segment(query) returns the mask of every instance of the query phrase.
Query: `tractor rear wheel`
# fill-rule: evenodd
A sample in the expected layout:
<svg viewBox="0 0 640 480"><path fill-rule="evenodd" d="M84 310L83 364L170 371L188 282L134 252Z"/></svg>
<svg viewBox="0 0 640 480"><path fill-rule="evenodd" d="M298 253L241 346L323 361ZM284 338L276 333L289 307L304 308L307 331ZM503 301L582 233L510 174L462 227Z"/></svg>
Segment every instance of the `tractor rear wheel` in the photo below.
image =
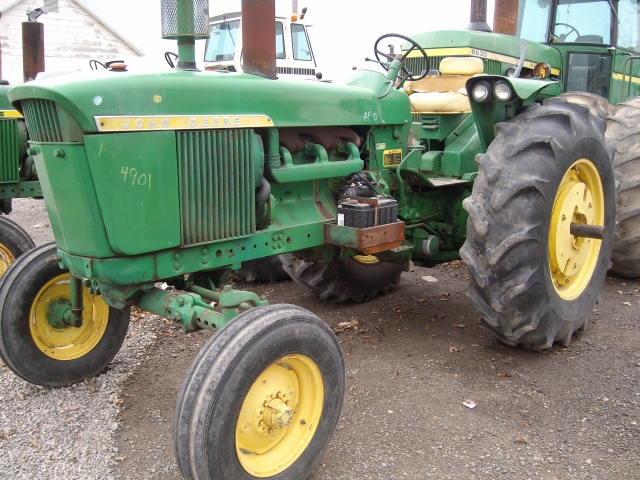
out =
<svg viewBox="0 0 640 480"><path fill-rule="evenodd" d="M19 225L3 216L0 216L0 275L4 275L10 264L23 254L35 247L33 240Z"/></svg>
<svg viewBox="0 0 640 480"><path fill-rule="evenodd" d="M129 322L129 310L121 311L108 306L100 296L92 295L84 289L83 326L77 327L66 325L62 319L64 310L68 307L70 297L69 272L61 269L56 263L47 263L48 259L55 256L57 252L55 244L48 244L34 249L17 259L9 268L3 277L0 287L0 355L5 363L14 373L28 382L47 387L60 387L79 382L104 370L119 350L126 335Z"/></svg>
<svg viewBox="0 0 640 480"><path fill-rule="evenodd" d="M615 110L615 114L608 119L606 135L609 145L614 148L613 168L616 180L620 182L617 199L617 219L619 223L615 233L612 257L613 266L611 270L618 275L631 278L640 277L640 97L635 97L617 105Z"/></svg>
<svg viewBox="0 0 640 480"><path fill-rule="evenodd" d="M533 105L513 120L496 126L497 135L487 152L476 157L480 171L471 195L463 204L469 215L466 242L460 252L471 273L467 295L482 314L482 319L487 328L505 343L537 350L551 347L555 340L568 345L575 330L586 327L587 317L597 299L609 266L615 220L615 184L609 151L604 139L605 122L591 114L587 107L564 102L554 101L544 105ZM604 239L585 238L570 232L570 224L587 224L603 227Z"/></svg>
<svg viewBox="0 0 640 480"><path fill-rule="evenodd" d="M341 302L349 300L360 302L366 298L373 299L379 294L385 294L398 285L402 271L406 271L408 267L408 262L395 263L379 261L375 256L362 255L352 257L342 260L336 260L326 263L308 262L298 258L292 254L279 255L284 269L293 280L308 291L317 295L320 299Z"/></svg>
<svg viewBox="0 0 640 480"><path fill-rule="evenodd" d="M345 367L341 347L330 328L307 310L291 305L271 305L252 309L238 316L222 328L201 350L188 371L179 395L174 416L173 437L175 455L179 469L186 480L248 480L258 478L281 479L306 479L326 450L340 416L345 388Z"/></svg>

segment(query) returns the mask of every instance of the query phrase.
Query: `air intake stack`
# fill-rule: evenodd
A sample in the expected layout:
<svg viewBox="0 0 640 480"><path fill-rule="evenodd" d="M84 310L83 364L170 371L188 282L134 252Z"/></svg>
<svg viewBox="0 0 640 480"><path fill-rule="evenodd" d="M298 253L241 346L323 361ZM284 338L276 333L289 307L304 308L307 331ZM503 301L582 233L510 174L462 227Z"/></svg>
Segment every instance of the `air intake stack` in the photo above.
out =
<svg viewBox="0 0 640 480"><path fill-rule="evenodd" d="M205 0L162 0L161 6L162 16L162 37L168 39L176 39L178 44L178 59L176 69L197 71L195 55L195 39L206 39L208 35L209 1Z"/></svg>

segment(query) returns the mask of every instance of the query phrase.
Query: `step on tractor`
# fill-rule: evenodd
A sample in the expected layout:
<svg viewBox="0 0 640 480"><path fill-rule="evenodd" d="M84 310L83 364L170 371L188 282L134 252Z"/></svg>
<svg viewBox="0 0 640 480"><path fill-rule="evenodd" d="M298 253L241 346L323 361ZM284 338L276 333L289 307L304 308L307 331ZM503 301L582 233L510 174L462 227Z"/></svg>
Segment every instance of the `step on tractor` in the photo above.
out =
<svg viewBox="0 0 640 480"><path fill-rule="evenodd" d="M277 78L274 23L261 21L275 16L274 0L243 0L243 73L196 72L194 40L207 37L206 0L162 0L163 37L177 39L178 61L172 72L146 73L99 71L55 76L11 88L8 99L24 116L30 135L28 154L34 158L56 243L30 250L8 268L0 285L0 354L4 363L23 380L56 388L100 373L115 356L126 334L130 308L135 306L179 323L185 331L206 328L218 330L197 356L182 385L174 415L173 436L177 466L186 479L306 478L325 452L340 415L345 385L344 358L332 330L310 312L292 305L271 305L253 293L234 290L224 279L245 262L277 255L292 279L322 299L338 301L372 298L393 288L410 261L426 267L462 257L470 271L468 296L481 313L484 325L506 344L541 350L557 342L567 345L576 329L584 329L610 266L621 275L639 276L639 103L638 8L632 1L524 0L505 3L513 14L502 23L514 32L444 31L395 38L405 45L397 56L385 52L391 35L381 36L373 47L383 71L356 70L339 82L299 82Z"/></svg>

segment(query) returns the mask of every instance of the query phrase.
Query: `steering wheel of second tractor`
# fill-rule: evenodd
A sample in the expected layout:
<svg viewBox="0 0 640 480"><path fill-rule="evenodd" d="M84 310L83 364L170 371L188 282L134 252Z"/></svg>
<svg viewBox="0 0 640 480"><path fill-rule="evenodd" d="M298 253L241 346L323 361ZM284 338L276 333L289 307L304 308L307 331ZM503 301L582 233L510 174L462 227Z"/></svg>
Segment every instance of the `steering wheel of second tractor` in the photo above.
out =
<svg viewBox="0 0 640 480"><path fill-rule="evenodd" d="M374 52L377 60L388 72L389 68L384 62L387 62L392 61L397 58L397 55L386 53L379 48L379 44L384 40L388 38L398 38L410 43L411 47L398 59L403 63L397 77L402 81L406 79L407 80L414 81L419 80L427 76L430 68L430 64L428 55L420 45L410 38L403 35L390 33L392 34L386 34L378 38L374 45ZM419 76L416 76L406 68L404 63L410 53L417 49L425 60L426 64L424 69ZM384 61L380 57L384 57Z"/></svg>
<svg viewBox="0 0 640 480"><path fill-rule="evenodd" d="M166 61L169 65L171 68L175 68L175 62L178 58L177 54L173 52L167 51L164 55Z"/></svg>
<svg viewBox="0 0 640 480"><path fill-rule="evenodd" d="M566 38L570 35L575 32L576 36L576 38L580 37L580 35L576 28L569 24L565 23L556 23L554 26L554 33L555 35L556 27L559 26L564 26L569 28L571 30L567 33L557 35L558 40L559 44L565 42Z"/></svg>

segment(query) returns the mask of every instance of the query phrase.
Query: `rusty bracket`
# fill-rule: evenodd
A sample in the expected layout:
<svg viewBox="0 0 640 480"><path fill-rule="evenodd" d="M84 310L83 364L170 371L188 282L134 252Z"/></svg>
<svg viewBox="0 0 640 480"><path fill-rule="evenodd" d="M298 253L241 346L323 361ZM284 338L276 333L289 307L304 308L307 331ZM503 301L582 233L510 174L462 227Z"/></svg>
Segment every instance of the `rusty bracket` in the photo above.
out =
<svg viewBox="0 0 640 480"><path fill-rule="evenodd" d="M404 222L397 222L368 228L359 229L331 224L325 224L325 243L345 248L354 249L358 250L367 255L372 255L379 252L393 249L399 247L404 239Z"/></svg>

